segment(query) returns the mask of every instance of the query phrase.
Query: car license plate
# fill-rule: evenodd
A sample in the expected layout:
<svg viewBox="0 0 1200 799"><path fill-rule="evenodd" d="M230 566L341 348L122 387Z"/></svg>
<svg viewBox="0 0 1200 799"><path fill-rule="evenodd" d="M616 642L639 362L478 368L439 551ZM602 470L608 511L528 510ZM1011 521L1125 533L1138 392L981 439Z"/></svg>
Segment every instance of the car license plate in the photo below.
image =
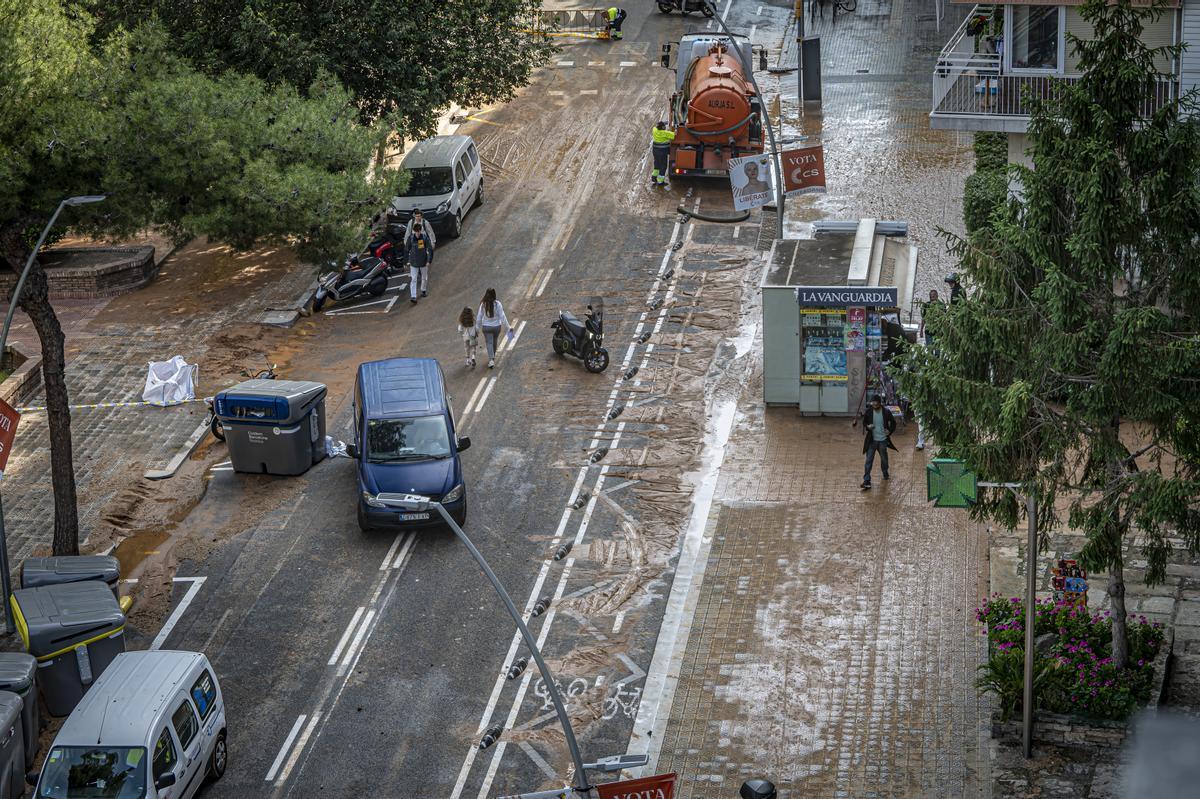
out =
<svg viewBox="0 0 1200 799"><path fill-rule="evenodd" d="M431 515L427 512L421 512L417 513L399 513L399 521L411 521L428 520Z"/></svg>

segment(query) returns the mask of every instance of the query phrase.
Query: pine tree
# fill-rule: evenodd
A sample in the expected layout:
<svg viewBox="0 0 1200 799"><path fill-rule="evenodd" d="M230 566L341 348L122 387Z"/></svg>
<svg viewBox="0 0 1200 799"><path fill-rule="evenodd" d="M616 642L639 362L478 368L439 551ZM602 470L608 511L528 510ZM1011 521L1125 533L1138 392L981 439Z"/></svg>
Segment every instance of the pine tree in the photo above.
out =
<svg viewBox="0 0 1200 799"><path fill-rule="evenodd" d="M1158 68L1178 56L1178 47L1150 48L1141 39L1144 23L1162 13L1161 8L1134 7L1129 0L1089 0L1080 10L1095 32L1087 42L1068 37L1084 76L1072 82L1057 81L1042 99L1033 98L1028 132L1033 168L1010 166L1009 178L1018 188L986 225L966 239L947 236L970 288L968 297L925 323L936 345L909 352L902 384L945 455L965 459L984 480L1021 482L1039 499L1039 529L1044 533L1064 521L1087 536L1079 557L1094 572L1108 571L1115 663L1126 666L1125 552L1130 544L1139 547L1147 563L1146 582L1161 582L1176 538L1192 553L1200 552L1200 252L1200 132L1191 118L1192 97L1175 98L1170 78ZM988 491L972 514L1015 526L1020 509L1014 496Z"/></svg>

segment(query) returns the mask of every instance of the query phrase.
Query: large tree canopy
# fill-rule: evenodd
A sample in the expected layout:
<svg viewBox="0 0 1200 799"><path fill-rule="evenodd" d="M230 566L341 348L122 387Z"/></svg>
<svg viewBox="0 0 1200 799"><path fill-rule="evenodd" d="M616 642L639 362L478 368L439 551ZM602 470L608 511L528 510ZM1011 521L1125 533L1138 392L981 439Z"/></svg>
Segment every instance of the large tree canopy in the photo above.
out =
<svg viewBox="0 0 1200 799"><path fill-rule="evenodd" d="M553 48L545 39L535 39L524 32L541 0L408 0L398 3L373 0L95 0L95 9L107 26L135 24L156 14L171 33L174 47L211 75L231 68L254 74L269 82L309 87L323 70L335 75L356 97L365 122L387 117L403 137L416 138L430 134L438 113L454 102L467 106L508 99Z"/></svg>
<svg viewBox="0 0 1200 799"><path fill-rule="evenodd" d="M1075 83L1057 83L1045 99L1035 101L1029 136L1034 169L1012 166L1009 177L1021 188L969 240L951 239L972 289L969 297L926 322L935 346L910 353L902 383L944 454L964 458L985 480L1022 482L1039 497L1041 530L1065 522L1088 537L1081 556L1093 570L1107 570L1114 618L1114 656L1125 665L1123 546L1137 539L1147 559L1149 581L1162 579L1174 536L1193 552L1200 551L1200 245L1200 132L1185 112L1194 104L1174 102L1162 88L1172 80L1156 71L1155 54L1141 39L1143 21L1158 10L1131 7L1130 0L1090 0L1081 10L1096 32L1093 40L1072 40L1083 76ZM1015 524L1019 506L1009 494L994 492L974 512Z"/></svg>
<svg viewBox="0 0 1200 799"><path fill-rule="evenodd" d="M303 94L289 84L269 86L259 78L228 71L212 76L197 71L180 55L161 26L151 23L97 37L91 17L76 6L55 0L0 0L0 261L19 272L39 232L61 199L78 194L107 194L106 202L74 209L60 223L90 232L120 236L154 225L182 236L201 233L243 247L263 237L285 238L311 258L345 251L361 243L369 217L394 195L400 176L393 171L369 169L372 153L387 131L360 124L355 96L322 71ZM49 300L45 273L36 265L19 300L38 332L42 347L55 493L54 553L67 554L78 546L67 390L64 382L63 335Z"/></svg>

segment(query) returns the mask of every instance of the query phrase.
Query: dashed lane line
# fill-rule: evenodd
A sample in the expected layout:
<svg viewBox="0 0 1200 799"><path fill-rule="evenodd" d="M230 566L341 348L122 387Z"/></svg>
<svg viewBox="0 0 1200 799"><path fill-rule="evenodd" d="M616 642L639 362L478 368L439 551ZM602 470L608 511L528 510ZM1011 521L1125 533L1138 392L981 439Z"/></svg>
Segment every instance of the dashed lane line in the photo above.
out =
<svg viewBox="0 0 1200 799"><path fill-rule="evenodd" d="M307 714L301 714L297 718L279 751L266 776L265 781L270 782L274 780L286 756L290 750L302 726L307 718Z"/></svg>
<svg viewBox="0 0 1200 799"><path fill-rule="evenodd" d="M596 449L609 422L607 418L625 382L623 375L634 355L637 338L644 329L649 310L641 312L634 336L625 353L621 367L622 375L617 378L602 416L603 420L597 427L589 449ZM596 505L596 496L602 488L609 467L603 466L600 470L574 539L573 549L578 549L585 535ZM647 297L647 302L651 301L661 289L667 267L675 251L674 246L683 226L677 219L656 277ZM502 667L478 727L477 735L490 724L499 703L500 695L507 679ZM468 750L450 799L460 799L479 750L473 744ZM543 562L525 607L524 616L527 620L539 596L553 560L547 557ZM481 787L480 796L486 796L507 744L502 740L497 743L487 775ZM528 688L531 672L527 671L510 712L506 727L510 729ZM590 469L590 463L580 468L568 502L570 506L576 502ZM555 547L562 539L572 511L569 506L563 513L551 545ZM555 592L556 599L561 597L575 559L568 557ZM666 318L674 284L665 298L654 327L657 333ZM521 642L519 631L514 634L502 665L511 662ZM553 603L542 625L540 640L549 634L556 611ZM610 447L615 448L625 427L620 421Z"/></svg>
<svg viewBox="0 0 1200 799"><path fill-rule="evenodd" d="M550 268L536 290L535 297L541 297L554 271L554 268Z"/></svg>
<svg viewBox="0 0 1200 799"><path fill-rule="evenodd" d="M362 616L366 609L362 606L358 607L341 638L337 644L334 651L327 664L330 666L336 665L340 659L344 649L355 630Z"/></svg>

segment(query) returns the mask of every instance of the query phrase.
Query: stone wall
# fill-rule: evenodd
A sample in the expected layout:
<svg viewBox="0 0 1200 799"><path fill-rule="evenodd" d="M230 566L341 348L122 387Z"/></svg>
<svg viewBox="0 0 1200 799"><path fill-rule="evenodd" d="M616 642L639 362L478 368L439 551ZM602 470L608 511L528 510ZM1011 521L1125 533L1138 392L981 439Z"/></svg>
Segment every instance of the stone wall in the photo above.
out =
<svg viewBox="0 0 1200 799"><path fill-rule="evenodd" d="M1094 719L1078 716L1038 711L1034 718L1033 742L1035 747L1040 744L1046 745L1118 750L1122 748L1131 730L1131 722ZM1154 713L1165 698L1166 680L1172 658L1173 632L1169 627L1165 632L1163 643L1153 665L1154 679L1146 709ZM1022 740L1022 719L1018 716L1002 722L998 711L993 715L992 738L1006 742L1020 744Z"/></svg>
<svg viewBox="0 0 1200 799"><path fill-rule="evenodd" d="M41 357L28 355L15 345L9 345L5 348L8 356L4 360L4 366L8 367L11 362L15 367L7 379L0 383L0 399L15 407L27 403L41 392L42 386Z"/></svg>
<svg viewBox="0 0 1200 799"><path fill-rule="evenodd" d="M151 246L115 247L47 250L38 257L46 271L51 299L79 299L109 297L129 292L145 285L152 280L157 271L154 255L156 250ZM11 294L17 279L15 273L0 273L0 297Z"/></svg>

